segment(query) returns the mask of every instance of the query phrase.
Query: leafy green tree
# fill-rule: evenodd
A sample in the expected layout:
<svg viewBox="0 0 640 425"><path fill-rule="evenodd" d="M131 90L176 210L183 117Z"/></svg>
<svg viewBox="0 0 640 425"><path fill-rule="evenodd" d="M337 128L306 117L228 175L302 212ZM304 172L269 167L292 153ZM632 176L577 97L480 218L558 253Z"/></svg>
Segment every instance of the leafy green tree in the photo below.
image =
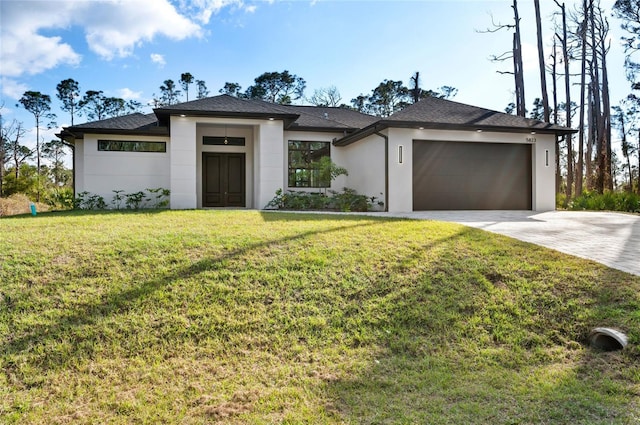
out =
<svg viewBox="0 0 640 425"><path fill-rule="evenodd" d="M248 98L261 99L273 103L283 104L287 105L292 103L292 100L296 100L303 97L306 86L306 81L302 78L286 70L282 72L266 72L254 79L254 84L247 89L245 94Z"/></svg>
<svg viewBox="0 0 640 425"><path fill-rule="evenodd" d="M189 101L189 85L193 83L194 82L194 78L192 74L188 72L184 73L182 73L181 76L180 82L182 87L185 92L186 96L186 101Z"/></svg>
<svg viewBox="0 0 640 425"><path fill-rule="evenodd" d="M167 78L160 87L161 95L160 99L163 105L172 105L178 103L179 100L180 90L177 89L175 84L173 80Z"/></svg>
<svg viewBox="0 0 640 425"><path fill-rule="evenodd" d="M141 103L134 100L125 101L124 99L116 97L105 97L102 91L89 90L85 94L79 104L81 108L85 111L87 117L91 120L101 120L139 111L142 107Z"/></svg>
<svg viewBox="0 0 640 425"><path fill-rule="evenodd" d="M56 86L57 94L58 99L62 102L60 109L70 113L71 121L72 127L74 123L74 116L79 110L80 98L79 83L72 79L65 79Z"/></svg>
<svg viewBox="0 0 640 425"><path fill-rule="evenodd" d="M368 99L368 97L362 94L360 94L355 98L351 100L352 108L353 109L359 112L364 113L370 113Z"/></svg>
<svg viewBox="0 0 640 425"><path fill-rule="evenodd" d="M59 186L62 184L66 183L65 176L64 158L66 155L66 145L59 139L54 139L44 144L43 149L44 157L51 161L51 165L49 168L49 172L53 179L54 186Z"/></svg>
<svg viewBox="0 0 640 425"><path fill-rule="evenodd" d="M330 187L332 181L336 178L341 175L348 175L347 169L336 164L327 156L323 156L317 163L318 172L318 176L320 181L320 185L326 190L327 187Z"/></svg>
<svg viewBox="0 0 640 425"><path fill-rule="evenodd" d="M240 84L231 82L226 82L223 88L219 90L219 93L224 94L225 94L236 97L243 97L243 95L241 91L242 88Z"/></svg>
<svg viewBox="0 0 640 425"><path fill-rule="evenodd" d="M83 109L90 120L100 120L108 118L109 105L102 91L88 90L83 97L79 104L82 109Z"/></svg>
<svg viewBox="0 0 640 425"><path fill-rule="evenodd" d="M390 80L383 80L372 92L368 100L371 112L375 115L383 117L387 117L400 110L409 105L409 91L403 84L401 80L396 81Z"/></svg>
<svg viewBox="0 0 640 425"><path fill-rule="evenodd" d="M5 178L3 190L6 197L17 193L23 193L32 199L38 197L40 191L38 173L36 167L23 161L18 168L10 167Z"/></svg>
<svg viewBox="0 0 640 425"><path fill-rule="evenodd" d="M40 127L42 123L42 120L50 120L46 127L51 128L54 124L51 120L55 119L55 114L50 113L51 105L51 99L49 95L34 91L26 91L19 101L26 110L34 116L36 127L36 152L37 172L38 180L40 176L41 166L40 133ZM36 196L36 201L40 200L39 180L38 181L38 190Z"/></svg>
<svg viewBox="0 0 640 425"><path fill-rule="evenodd" d="M209 93L209 91L207 88L205 81L201 80L196 80L197 92L197 99L201 99L207 97Z"/></svg>
<svg viewBox="0 0 640 425"><path fill-rule="evenodd" d="M545 113L543 101L539 98L535 98L533 104L533 109L530 114L530 118L541 121L543 121L545 116Z"/></svg>

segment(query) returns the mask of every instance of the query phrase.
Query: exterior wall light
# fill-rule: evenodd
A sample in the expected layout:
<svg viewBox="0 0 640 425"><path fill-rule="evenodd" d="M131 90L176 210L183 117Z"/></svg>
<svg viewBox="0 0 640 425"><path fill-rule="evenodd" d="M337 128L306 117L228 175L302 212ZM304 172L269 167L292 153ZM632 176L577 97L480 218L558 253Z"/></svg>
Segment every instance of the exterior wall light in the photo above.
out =
<svg viewBox="0 0 640 425"><path fill-rule="evenodd" d="M480 129L475 130L479 133L483 133L481 132L484 130Z"/></svg>
<svg viewBox="0 0 640 425"><path fill-rule="evenodd" d="M545 167L549 167L549 151L547 148L545 151Z"/></svg>
<svg viewBox="0 0 640 425"><path fill-rule="evenodd" d="M401 164L403 163L403 145L399 145L398 148L398 163Z"/></svg>

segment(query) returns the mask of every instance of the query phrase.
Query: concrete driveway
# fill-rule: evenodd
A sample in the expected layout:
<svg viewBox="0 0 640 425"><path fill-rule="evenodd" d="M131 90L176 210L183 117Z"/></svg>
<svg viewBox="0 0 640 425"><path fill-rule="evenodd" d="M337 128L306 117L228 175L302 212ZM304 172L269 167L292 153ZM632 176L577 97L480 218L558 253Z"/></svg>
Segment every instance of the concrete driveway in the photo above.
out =
<svg viewBox="0 0 640 425"><path fill-rule="evenodd" d="M620 270L640 276L640 215L606 212L555 211L539 213L531 211L425 211L398 214L382 213L375 215L422 219L426 219L458 223L468 226L482 229L546 247L582 258L589 259Z"/></svg>

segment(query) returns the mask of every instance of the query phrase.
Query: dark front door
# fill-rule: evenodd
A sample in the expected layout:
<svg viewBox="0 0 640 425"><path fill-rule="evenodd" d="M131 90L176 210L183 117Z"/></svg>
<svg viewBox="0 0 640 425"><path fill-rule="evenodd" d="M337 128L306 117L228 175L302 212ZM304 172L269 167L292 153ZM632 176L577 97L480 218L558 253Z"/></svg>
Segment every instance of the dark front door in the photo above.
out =
<svg viewBox="0 0 640 425"><path fill-rule="evenodd" d="M246 205L245 200L245 153L203 153L203 207L243 207Z"/></svg>

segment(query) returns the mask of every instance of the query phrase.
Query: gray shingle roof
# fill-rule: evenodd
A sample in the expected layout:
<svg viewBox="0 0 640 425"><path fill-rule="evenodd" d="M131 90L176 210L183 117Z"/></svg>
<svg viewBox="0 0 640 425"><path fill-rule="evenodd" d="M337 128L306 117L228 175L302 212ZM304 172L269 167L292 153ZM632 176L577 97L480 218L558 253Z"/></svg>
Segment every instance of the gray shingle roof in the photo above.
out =
<svg viewBox="0 0 640 425"><path fill-rule="evenodd" d="M441 124L483 128L490 127L536 130L569 130L565 127L513 115L443 99L429 97L409 106L384 120L391 123L396 122L410 122L430 124Z"/></svg>
<svg viewBox="0 0 640 425"><path fill-rule="evenodd" d="M301 126L312 127L327 127L357 129L365 127L379 120L379 117L364 114L357 111L344 108L332 107L283 105L284 108L295 113L300 114L300 118L293 123ZM317 125L311 125L312 122Z"/></svg>
<svg viewBox="0 0 640 425"><path fill-rule="evenodd" d="M157 124L157 119L154 113L146 114L134 113L132 114L95 121L77 125L74 125L73 128L80 129L92 129L115 130L140 130Z"/></svg>
<svg viewBox="0 0 640 425"><path fill-rule="evenodd" d="M249 99L242 99L225 94L181 103L173 105L165 106L153 109L155 112L161 114L176 112L201 112L214 114L216 113L257 114L272 114L276 115L285 113L274 104L266 102Z"/></svg>
<svg viewBox="0 0 640 425"><path fill-rule="evenodd" d="M90 131L106 133L112 132L138 134L168 134L167 123L172 114L190 114L203 116L277 118L285 121L285 129L294 130L338 131L350 133L335 143L339 145L346 145L388 127L417 127L451 129L479 129L520 132L529 131L540 131L549 133L564 134L575 131L565 127L438 98L426 98L415 104L411 105L387 118L374 117L353 110L331 107L280 105L254 99L242 99L227 95L220 95L153 109L154 113L145 115L138 113L77 125L64 129L63 134L83 133Z"/></svg>

